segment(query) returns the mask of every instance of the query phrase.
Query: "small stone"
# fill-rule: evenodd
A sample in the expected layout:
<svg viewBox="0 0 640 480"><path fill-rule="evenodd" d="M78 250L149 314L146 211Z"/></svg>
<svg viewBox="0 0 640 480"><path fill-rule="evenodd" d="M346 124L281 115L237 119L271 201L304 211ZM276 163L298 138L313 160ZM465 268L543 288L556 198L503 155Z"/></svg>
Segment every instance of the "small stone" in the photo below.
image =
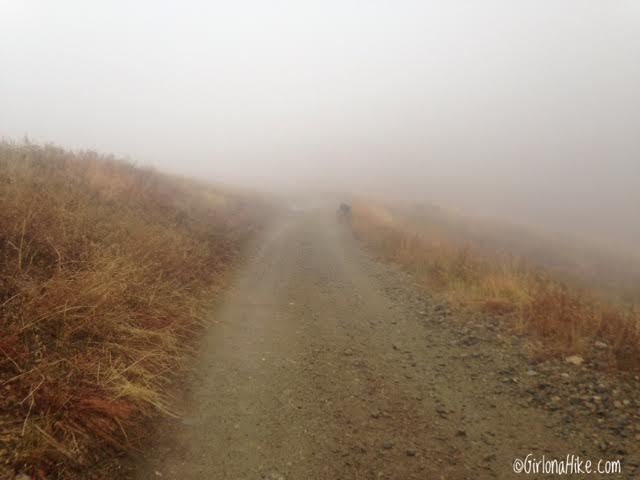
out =
<svg viewBox="0 0 640 480"><path fill-rule="evenodd" d="M600 341L595 341L594 344L595 347L599 349L606 349L608 348L608 344L604 342Z"/></svg>
<svg viewBox="0 0 640 480"><path fill-rule="evenodd" d="M600 383L594 388L595 392L600 393L606 393L608 390L607 386L604 384Z"/></svg>
<svg viewBox="0 0 640 480"><path fill-rule="evenodd" d="M347 356L351 356L355 353L350 349L348 348L343 351L343 355Z"/></svg>
<svg viewBox="0 0 640 480"><path fill-rule="evenodd" d="M564 373L561 373L561 377L565 378L569 378L570 376L570 374L566 372L562 372Z"/></svg>
<svg viewBox="0 0 640 480"><path fill-rule="evenodd" d="M565 360L568 363L572 364L576 366L581 366L584 361L583 357L576 355L571 355L573 356L566 357Z"/></svg>
<svg viewBox="0 0 640 480"><path fill-rule="evenodd" d="M162 477L163 475L160 471L156 470L155 471L154 473L156 477Z"/></svg>
<svg viewBox="0 0 640 480"><path fill-rule="evenodd" d="M532 369L528 369L526 373L527 376L535 376L539 374L534 370Z"/></svg>
<svg viewBox="0 0 640 480"><path fill-rule="evenodd" d="M392 449L394 445L393 442L386 442L382 444L383 449L388 450Z"/></svg>
<svg viewBox="0 0 640 480"><path fill-rule="evenodd" d="M372 412L371 415L372 418L377 419L380 417L380 413L376 411L374 412Z"/></svg>
<svg viewBox="0 0 640 480"><path fill-rule="evenodd" d="M623 403L621 401L617 400L615 401L614 402L614 407L620 409L624 407Z"/></svg>
<svg viewBox="0 0 640 480"><path fill-rule="evenodd" d="M631 400L625 399L621 401L624 406L629 406L631 402L629 401Z"/></svg>
<svg viewBox="0 0 640 480"><path fill-rule="evenodd" d="M406 451L406 455L412 457L416 456L417 454L417 450L413 449L409 449Z"/></svg>

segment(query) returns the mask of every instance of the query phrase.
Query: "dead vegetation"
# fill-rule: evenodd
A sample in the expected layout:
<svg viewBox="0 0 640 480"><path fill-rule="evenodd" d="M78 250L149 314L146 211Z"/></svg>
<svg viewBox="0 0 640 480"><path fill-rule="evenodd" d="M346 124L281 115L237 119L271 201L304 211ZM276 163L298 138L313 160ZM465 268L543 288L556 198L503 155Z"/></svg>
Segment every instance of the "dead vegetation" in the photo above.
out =
<svg viewBox="0 0 640 480"><path fill-rule="evenodd" d="M584 271L601 271L601 258L596 258L594 267L588 264L589 255L582 255L579 269L560 254L567 249L558 244L527 240L536 248L528 248L521 239L522 233L507 240L513 245L505 247L506 237L500 238L504 231L494 230L491 235L479 235L466 224L460 225L454 218L434 207L415 209L390 209L363 199L354 202L352 227L356 236L380 255L409 269L425 287L445 295L450 302L462 308L503 316L514 330L531 333L539 353L588 355L596 348L606 346L608 366L625 370L640 369L640 314L636 294L626 281L638 273L628 268L621 279L603 278L599 289L595 274L588 278Z"/></svg>
<svg viewBox="0 0 640 480"><path fill-rule="evenodd" d="M167 386L185 367L185 358L203 322L206 307L225 282L225 273L255 226L254 201L187 180L168 176L90 152L70 153L53 146L0 143L0 472L25 472L36 478L70 478L108 451L110 455L135 447L144 435L145 421L160 414L171 414Z"/></svg>

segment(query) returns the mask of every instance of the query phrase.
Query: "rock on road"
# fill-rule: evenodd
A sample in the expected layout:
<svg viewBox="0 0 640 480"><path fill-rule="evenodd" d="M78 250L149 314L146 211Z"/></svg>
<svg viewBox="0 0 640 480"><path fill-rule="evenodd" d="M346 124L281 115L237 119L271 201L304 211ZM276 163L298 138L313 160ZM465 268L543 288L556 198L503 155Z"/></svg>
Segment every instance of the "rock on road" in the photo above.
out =
<svg viewBox="0 0 640 480"><path fill-rule="evenodd" d="M213 322L201 344L196 372L189 378L181 418L161 426L156 445L146 454L137 471L137 479L414 479L513 478L512 461L530 452L558 456L579 452L592 443L563 429L562 419L530 406L511 394L499 375L484 373L498 369L502 363L524 362L517 352L503 352L479 340L473 349L464 343L461 324L446 320L446 307L434 304L412 284L411 278L393 267L378 263L365 253L332 213L317 211L292 214L273 223L240 270L232 286L212 315Z"/></svg>

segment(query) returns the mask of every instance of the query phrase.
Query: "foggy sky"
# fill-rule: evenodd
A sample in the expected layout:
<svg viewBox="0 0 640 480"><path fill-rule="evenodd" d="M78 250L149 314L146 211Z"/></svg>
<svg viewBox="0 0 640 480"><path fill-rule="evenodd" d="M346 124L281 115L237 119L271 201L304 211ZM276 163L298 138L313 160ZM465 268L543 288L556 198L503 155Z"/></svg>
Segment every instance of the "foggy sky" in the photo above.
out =
<svg viewBox="0 0 640 480"><path fill-rule="evenodd" d="M0 0L0 136L19 140L26 134L36 141L114 153L170 171L263 188L332 188L363 192L394 193L583 232L640 239L640 1L480 1L256 1L212 2L112 1L108 2Z"/></svg>

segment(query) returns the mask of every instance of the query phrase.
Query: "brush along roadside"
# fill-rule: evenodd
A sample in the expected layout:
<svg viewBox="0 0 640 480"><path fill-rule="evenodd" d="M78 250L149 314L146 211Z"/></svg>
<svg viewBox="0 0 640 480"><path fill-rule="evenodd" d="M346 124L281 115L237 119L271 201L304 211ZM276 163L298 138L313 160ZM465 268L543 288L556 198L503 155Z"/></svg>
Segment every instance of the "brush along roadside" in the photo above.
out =
<svg viewBox="0 0 640 480"><path fill-rule="evenodd" d="M53 146L0 143L0 478L21 472L36 478L75 478L98 460L134 450L145 437L145 423L161 415L171 415L170 384L186 367L189 354L205 321L206 308L225 285L227 273L247 240L253 235L268 208L257 196L233 193L185 179L162 174L90 152L71 153Z"/></svg>
<svg viewBox="0 0 640 480"><path fill-rule="evenodd" d="M492 252L490 247L475 248L462 238L453 239L445 219L440 218L429 227L420 228L404 221L401 215L394 215L391 210L372 202L359 199L353 203L352 228L356 237L384 259L395 262L412 272L424 288L442 293L450 303L458 307L504 317L510 321L504 322L520 332L529 332L536 346L536 354L604 356L607 367L636 371L640 369L640 310L635 302L610 300L611 293L576 285L558 278L551 271L539 266L525 258L506 253Z"/></svg>

